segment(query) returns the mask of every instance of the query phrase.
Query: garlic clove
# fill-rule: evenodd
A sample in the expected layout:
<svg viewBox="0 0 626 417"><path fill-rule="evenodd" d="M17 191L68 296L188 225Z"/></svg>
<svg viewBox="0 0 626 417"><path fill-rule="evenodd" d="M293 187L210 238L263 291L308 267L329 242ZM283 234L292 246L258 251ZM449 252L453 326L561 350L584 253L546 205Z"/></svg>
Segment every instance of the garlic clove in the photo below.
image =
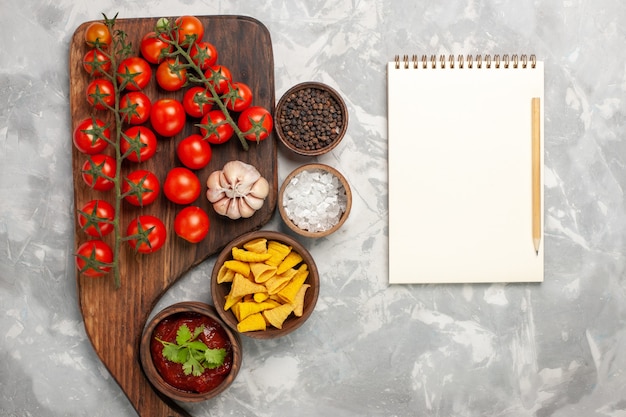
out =
<svg viewBox="0 0 626 417"><path fill-rule="evenodd" d="M219 179L220 175L220 171L213 171L209 176L207 179L206 184L208 188L212 188L214 189L221 188L221 185Z"/></svg>
<svg viewBox="0 0 626 417"><path fill-rule="evenodd" d="M224 191L220 189L207 189L206 196L209 202L213 203L217 202L225 197L226 197L226 195Z"/></svg>
<svg viewBox="0 0 626 417"><path fill-rule="evenodd" d="M220 171L215 171L210 174L207 180L207 193L206 191L207 198L211 203L215 203L221 199L225 196L224 188L220 185Z"/></svg>
<svg viewBox="0 0 626 417"><path fill-rule="evenodd" d="M264 198L260 198L253 196L251 193L242 198L242 200L246 202L248 206L255 210L255 211L260 209L263 206L264 202Z"/></svg>
<svg viewBox="0 0 626 417"><path fill-rule="evenodd" d="M238 198L239 206L238 208L242 218L248 218L252 216L256 211L257 210L253 208L245 201L248 201L244 198L240 198L239 200Z"/></svg>
<svg viewBox="0 0 626 417"><path fill-rule="evenodd" d="M244 184L253 183L261 176L257 169L251 165L238 160L234 160L226 163L222 169L223 174L231 187L234 187L242 183Z"/></svg>
<svg viewBox="0 0 626 417"><path fill-rule="evenodd" d="M241 218L241 214L240 212L238 203L236 198L230 198L229 201L227 208L226 216L234 220Z"/></svg>
<svg viewBox="0 0 626 417"><path fill-rule="evenodd" d="M260 177L253 185L248 193L257 198L265 199L269 193L269 183L264 177Z"/></svg>
<svg viewBox="0 0 626 417"><path fill-rule="evenodd" d="M219 174L219 183L221 187L225 190L229 190L232 189L232 185L229 181L227 177L225 176L223 171L217 171Z"/></svg>
<svg viewBox="0 0 626 417"><path fill-rule="evenodd" d="M225 216L227 213L229 204L231 200L231 199L225 197L213 203L213 207L216 213L220 215Z"/></svg>

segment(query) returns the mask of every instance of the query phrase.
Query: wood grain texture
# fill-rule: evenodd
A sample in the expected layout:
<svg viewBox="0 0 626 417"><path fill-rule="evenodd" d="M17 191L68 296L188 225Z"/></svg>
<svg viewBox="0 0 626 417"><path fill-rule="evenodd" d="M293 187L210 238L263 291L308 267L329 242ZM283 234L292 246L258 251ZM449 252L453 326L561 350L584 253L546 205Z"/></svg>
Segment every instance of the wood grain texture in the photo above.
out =
<svg viewBox="0 0 626 417"><path fill-rule="evenodd" d="M159 397L144 377L139 361L139 343L145 323L155 304L166 290L189 269L216 253L232 239L244 233L258 229L270 220L275 209L277 198L277 172L276 141L273 132L271 137L259 144L251 143L250 150L245 152L236 137L224 145L213 146L213 156L209 165L197 173L203 185L203 192L195 203L209 212L211 224L209 235L200 244L190 244L177 237L173 231L174 216L182 207L170 202L161 194L155 203L144 208L133 207L123 202L120 220L123 231L132 218L140 214L151 214L160 217L169 229L166 245L154 254L138 256L125 244L120 255L121 288L115 290L113 278L90 279L77 275L78 298L87 334L99 357L125 393L140 416L188 416L189 414L173 403ZM219 53L218 62L231 70L234 79L249 84L254 94L253 104L274 110L273 52L269 32L260 22L251 18L238 16L200 16L205 28L204 40L214 43ZM270 183L270 193L263 207L250 218L233 221L215 214L204 196L206 191L206 179L213 170L220 169L227 162L235 158L254 165ZM70 106L72 131L83 118L90 117L93 111L86 104L85 89L91 77L82 69L82 58L88 49L84 42L84 32L90 21L77 28L71 42L69 54L70 86ZM190 119L182 133L170 139L159 138L157 154L150 160L137 165L124 160L123 172L141 168L153 171L163 184L167 171L179 164L175 155L176 144L185 137L199 131ZM83 183L80 170L87 157L73 147L74 205L79 208L91 199L98 198L113 202L113 192L100 192L92 190ZM116 28L126 32L137 53L141 37L153 29L158 18L117 19ZM182 92L170 93L160 90L154 79L144 92L153 100L162 97L182 98ZM88 240L76 221L75 247ZM111 120L104 112L97 112L105 120ZM106 236L105 240L112 244L112 236ZM110 146L105 152L114 154Z"/></svg>

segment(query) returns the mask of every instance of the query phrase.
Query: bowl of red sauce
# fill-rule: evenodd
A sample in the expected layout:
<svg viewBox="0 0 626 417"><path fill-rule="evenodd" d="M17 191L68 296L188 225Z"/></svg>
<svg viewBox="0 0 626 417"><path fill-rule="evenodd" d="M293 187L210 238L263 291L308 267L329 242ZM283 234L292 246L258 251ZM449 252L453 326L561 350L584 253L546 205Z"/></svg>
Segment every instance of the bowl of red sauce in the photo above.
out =
<svg viewBox="0 0 626 417"><path fill-rule="evenodd" d="M147 324L142 335L140 350L140 359L146 376L157 391L174 400L185 402L197 402L207 400L218 395L229 387L236 377L241 366L242 358L240 337L223 322L213 306L199 302L181 302L165 308L154 316Z"/></svg>

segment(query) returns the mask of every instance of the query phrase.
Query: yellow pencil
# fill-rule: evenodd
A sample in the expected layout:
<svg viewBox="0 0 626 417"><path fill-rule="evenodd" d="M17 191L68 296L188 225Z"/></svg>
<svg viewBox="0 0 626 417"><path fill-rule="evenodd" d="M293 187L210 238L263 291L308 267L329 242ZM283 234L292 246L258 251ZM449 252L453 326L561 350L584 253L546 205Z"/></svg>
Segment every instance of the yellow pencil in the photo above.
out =
<svg viewBox="0 0 626 417"><path fill-rule="evenodd" d="M534 97L532 100L532 184L532 236L534 246L537 256L541 239L541 159L540 122L541 118L540 113L540 98Z"/></svg>

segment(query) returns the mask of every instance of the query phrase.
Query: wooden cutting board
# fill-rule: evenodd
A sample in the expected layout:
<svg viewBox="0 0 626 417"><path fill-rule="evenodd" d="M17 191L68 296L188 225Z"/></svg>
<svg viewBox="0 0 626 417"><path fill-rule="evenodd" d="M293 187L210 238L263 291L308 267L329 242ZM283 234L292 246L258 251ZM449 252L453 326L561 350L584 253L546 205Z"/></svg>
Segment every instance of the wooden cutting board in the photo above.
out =
<svg viewBox="0 0 626 417"><path fill-rule="evenodd" d="M113 277L93 279L77 275L78 298L87 334L99 357L120 386L140 416L189 416L180 407L159 397L145 378L139 361L139 343L143 327L155 304L166 290L189 269L216 253L234 238L246 232L258 229L272 218L277 198L277 163L276 140L273 134L260 144L252 143L248 151L244 151L236 137L225 144L214 146L212 160L206 168L196 171L203 185L203 191L196 203L209 213L211 224L209 235L200 244L191 244L177 237L173 231L174 215L183 207L170 202L161 194L156 202L144 208L133 207L123 201L120 219L123 231L132 218L140 214L151 214L160 217L168 228L167 242L158 252L148 255L137 255L125 244L120 255L121 288L115 289ZM273 110L275 101L272 45L268 29L256 19L239 16L200 16L205 28L204 40L213 43L218 51L218 62L231 70L233 78L249 85L254 93L253 103ZM237 159L253 164L270 183L270 193L263 207L248 219L231 220L215 214L205 197L207 176L213 171L221 168L228 161ZM84 32L90 21L78 26L71 41L69 58L70 84L70 106L72 131L81 120L91 115L93 111L87 104L85 93L86 87L91 78L82 67L82 59L88 48L84 41ZM150 160L137 165L124 160L123 172L127 173L134 169L147 169L154 172L162 184L169 169L180 165L175 156L176 143L199 129L192 124L197 122L188 118L187 125L182 133L170 139L159 138L157 154ZM94 191L85 185L81 177L81 166L87 158L73 146L72 158L75 208L79 209L89 200L99 198L114 203L113 191L105 192ZM118 19L115 27L126 32L137 55L141 37L153 29L158 18ZM153 80L144 92L153 100L162 97L182 98L182 92L170 93L160 90L155 81L153 71ZM76 223L75 247L89 239ZM105 110L97 114L108 121ZM104 239L112 243L112 237L108 236ZM208 293L207 288L201 288L203 294ZM106 152L114 153L110 145ZM212 304L212 300L198 300ZM73 136L68 132L68 141ZM211 285L207 277L206 286Z"/></svg>

